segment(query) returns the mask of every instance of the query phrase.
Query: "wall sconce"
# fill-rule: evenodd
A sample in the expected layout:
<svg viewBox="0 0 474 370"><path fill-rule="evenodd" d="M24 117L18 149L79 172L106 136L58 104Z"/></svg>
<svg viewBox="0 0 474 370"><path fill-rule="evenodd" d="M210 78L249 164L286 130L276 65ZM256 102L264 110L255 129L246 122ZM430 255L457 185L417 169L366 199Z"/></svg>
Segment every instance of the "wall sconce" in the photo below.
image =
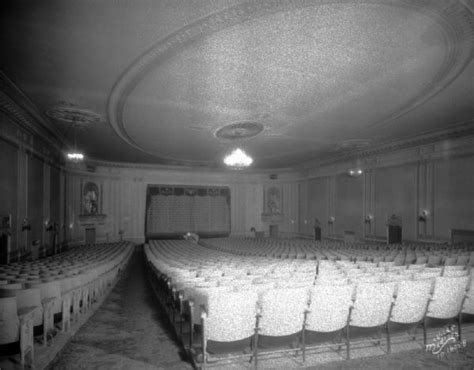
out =
<svg viewBox="0 0 474 370"><path fill-rule="evenodd" d="M199 240L199 238L198 234L190 232L187 232L183 237L185 240L190 241L197 244Z"/></svg>
<svg viewBox="0 0 474 370"><path fill-rule="evenodd" d="M50 231L53 229L53 223L50 222L50 220L46 220L44 223L45 227L45 230L49 232Z"/></svg>
<svg viewBox="0 0 474 370"><path fill-rule="evenodd" d="M370 224L371 223L373 219L373 215L369 214L365 217L364 223L365 222L366 224Z"/></svg>
<svg viewBox="0 0 474 370"><path fill-rule="evenodd" d="M22 222L21 229L23 231L27 230L31 230L31 226L29 221L27 217L25 217Z"/></svg>
<svg viewBox="0 0 474 370"><path fill-rule="evenodd" d="M333 224L335 222L335 218L336 217L332 216L330 218L329 216L328 224Z"/></svg>
<svg viewBox="0 0 474 370"><path fill-rule="evenodd" d="M363 173L362 169L358 168L359 169L350 169L348 172L349 176L354 177L358 177L362 175Z"/></svg>
<svg viewBox="0 0 474 370"><path fill-rule="evenodd" d="M426 222L427 219L429 215L429 212L427 210L423 210L419 215L418 217L418 221L421 222Z"/></svg>

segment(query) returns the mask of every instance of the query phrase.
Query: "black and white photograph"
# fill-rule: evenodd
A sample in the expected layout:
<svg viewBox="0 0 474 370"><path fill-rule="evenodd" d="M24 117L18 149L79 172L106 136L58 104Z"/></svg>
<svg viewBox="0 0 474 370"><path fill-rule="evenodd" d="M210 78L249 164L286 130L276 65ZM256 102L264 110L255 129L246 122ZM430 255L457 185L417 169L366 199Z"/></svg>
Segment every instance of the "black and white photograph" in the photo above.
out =
<svg viewBox="0 0 474 370"><path fill-rule="evenodd" d="M73 370L299 369L320 370L474 369L474 0L1 0L0 13L0 369Z"/></svg>

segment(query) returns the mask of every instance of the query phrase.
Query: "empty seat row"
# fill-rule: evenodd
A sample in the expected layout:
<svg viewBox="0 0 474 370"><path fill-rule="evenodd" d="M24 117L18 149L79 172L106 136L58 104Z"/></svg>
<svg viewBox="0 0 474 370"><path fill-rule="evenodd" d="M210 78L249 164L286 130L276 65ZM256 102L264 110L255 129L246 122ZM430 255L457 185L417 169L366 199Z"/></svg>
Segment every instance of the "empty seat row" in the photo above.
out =
<svg viewBox="0 0 474 370"><path fill-rule="evenodd" d="M298 333L299 348L305 353L305 330L328 332L344 329L348 354L350 346L350 326L386 326L388 347L390 333L389 322L418 323L429 317L454 318L461 313L474 314L474 301L471 286L471 271L462 266L444 266L433 268L424 265L397 266L393 262L374 262L351 260L283 260L279 258L241 256L227 251L207 250L201 246L184 241L158 241L145 246L145 253L152 281L169 313L171 321L178 324L179 334L183 331L183 321L189 324L188 348L196 347L194 336L196 324L201 324L203 333L201 347L206 351L208 341L231 341L251 337L252 355L258 362L259 337L289 335ZM386 311L371 311L385 306ZM206 355L200 359L206 362Z"/></svg>
<svg viewBox="0 0 474 370"><path fill-rule="evenodd" d="M104 295L108 287L127 263L133 251L133 244L124 242L79 247L47 259L1 266L0 304L1 322L8 323L1 331L0 338L0 348L10 349L16 347L15 343L19 342L21 361L24 365L26 356L30 355L31 362L33 362L33 337L41 334L43 345L47 346L49 340L55 332L55 322L60 324L63 331L69 330L71 319L78 320L80 314L87 312L92 303Z"/></svg>

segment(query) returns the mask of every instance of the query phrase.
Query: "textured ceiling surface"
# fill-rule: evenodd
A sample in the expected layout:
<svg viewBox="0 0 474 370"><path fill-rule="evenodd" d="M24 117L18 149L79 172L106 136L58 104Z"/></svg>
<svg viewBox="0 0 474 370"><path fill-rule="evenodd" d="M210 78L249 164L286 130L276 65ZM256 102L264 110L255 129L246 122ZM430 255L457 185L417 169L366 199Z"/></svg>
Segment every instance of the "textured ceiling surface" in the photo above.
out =
<svg viewBox="0 0 474 370"><path fill-rule="evenodd" d="M474 119L474 28L473 1L420 0L324 1L294 0L224 1L184 0L166 1L68 0L41 2L15 0L1 2L0 33L2 48L0 68L16 83L63 134L71 141L71 127L77 123L77 142L90 159L220 168L223 154L238 145L252 156L257 170L294 167L311 160L322 160L455 126Z"/></svg>

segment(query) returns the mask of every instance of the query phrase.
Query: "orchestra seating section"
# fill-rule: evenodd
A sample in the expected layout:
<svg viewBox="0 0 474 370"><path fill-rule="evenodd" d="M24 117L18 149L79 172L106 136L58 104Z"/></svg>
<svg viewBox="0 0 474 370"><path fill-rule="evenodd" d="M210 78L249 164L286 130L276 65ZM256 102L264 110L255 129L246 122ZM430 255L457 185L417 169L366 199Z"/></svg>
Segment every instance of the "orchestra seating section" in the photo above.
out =
<svg viewBox="0 0 474 370"><path fill-rule="evenodd" d="M322 344L314 339L319 335L332 338L338 349L345 349L344 357L350 358L352 344L360 340L363 330L376 332L376 343L387 353L391 352L391 335L402 325L405 329L396 333L407 336L408 341L416 339L416 328L422 325L424 344L427 340L427 328L436 318L457 321L459 338L462 338L463 317L474 314L474 292L472 276L474 272L474 254L472 246L464 245L455 246L436 244L385 245L381 244L345 244L337 242L319 242L300 239L253 239L244 237L201 240L199 244L184 240L151 240L144 248L150 279L156 295L165 308L178 336L192 357L195 366L205 368L216 362L239 358L251 360L257 368L259 359L283 351L293 353L304 362L308 352Z"/></svg>
<svg viewBox="0 0 474 370"><path fill-rule="evenodd" d="M34 366L34 352L51 345L57 333L70 331L71 322L76 322L90 309L92 305L105 297L113 285L118 275L125 267L134 249L133 243L125 242L73 246L70 250L42 259L5 265L0 265L0 322L2 323L0 335L0 347L2 356L18 354L23 367L27 359ZM34 346L35 340L41 342L41 346Z"/></svg>

